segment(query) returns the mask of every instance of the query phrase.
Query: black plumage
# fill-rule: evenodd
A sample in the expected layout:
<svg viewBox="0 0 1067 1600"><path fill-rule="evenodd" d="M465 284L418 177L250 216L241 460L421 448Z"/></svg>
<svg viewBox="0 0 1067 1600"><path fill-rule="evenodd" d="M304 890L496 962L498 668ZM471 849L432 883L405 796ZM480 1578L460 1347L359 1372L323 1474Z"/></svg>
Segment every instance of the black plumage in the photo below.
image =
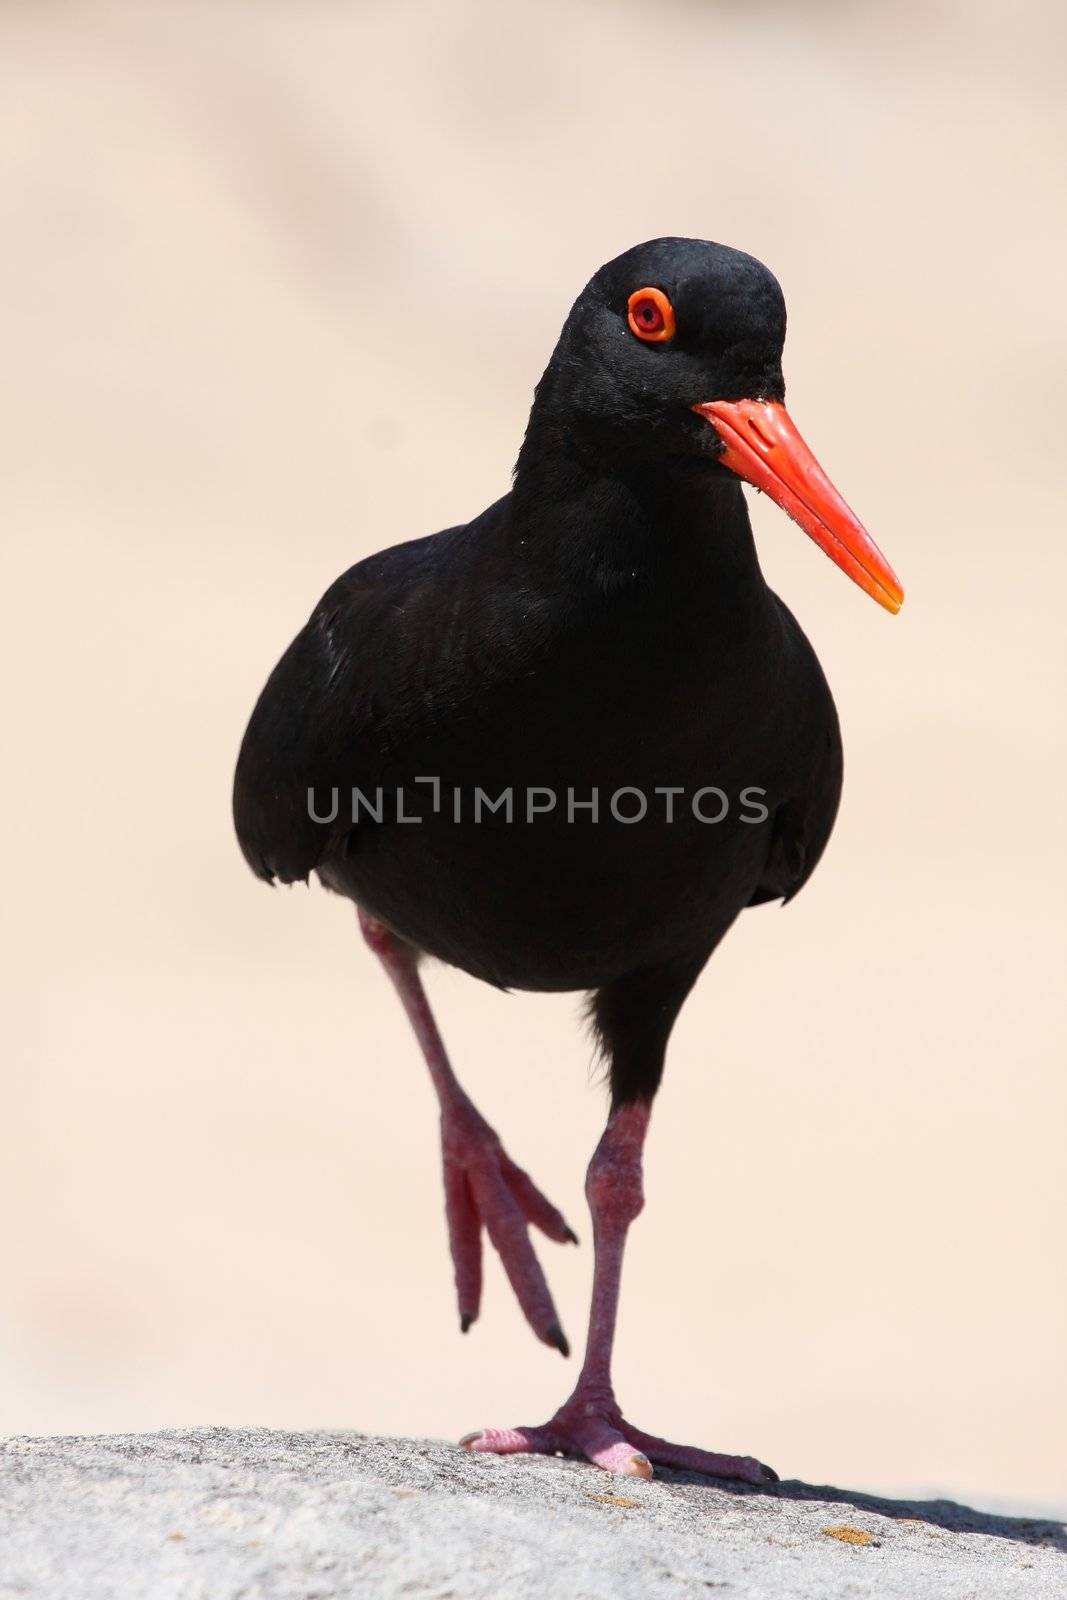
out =
<svg viewBox="0 0 1067 1600"><path fill-rule="evenodd" d="M740 480L724 461L724 435L695 405L757 401L782 416L785 307L776 279L749 255L701 241L667 239L636 247L599 271L574 305L537 392L511 491L468 524L363 559L331 586L270 677L250 720L237 767L234 806L239 841L252 870L269 882L318 878L403 942L503 988L586 991L610 1070L613 1108L653 1097L675 1015L717 943L743 908L796 894L816 865L833 827L841 784L841 747L834 703L808 639L761 575ZM653 342L636 334L626 308L643 284L667 297L676 326ZM694 815L691 796L711 785L729 799L728 815L713 824ZM514 814L472 813L476 790L494 798L511 789ZM555 806L526 818L528 789L555 794ZM352 789L382 809L352 822ZM642 819L618 821L608 801L625 790L619 810ZM582 805L597 790L600 815Z"/></svg>
<svg viewBox="0 0 1067 1600"><path fill-rule="evenodd" d="M290 882L316 872L328 887L353 898L421 949L500 986L539 990L625 988L630 976L661 970L665 990L678 992L672 969L692 974L743 906L796 892L818 859L833 823L840 786L840 746L834 704L814 654L794 618L762 580L739 480L715 466L717 436L685 403L695 397L782 393L779 359L785 319L777 284L756 261L717 247L666 240L627 254L596 277L573 310L538 392L511 493L469 524L364 559L330 587L268 681L247 730L237 770L234 811L243 851L259 876ZM681 380L673 370L676 353L638 345L613 309L617 284L666 275L681 323L691 294L695 324ZM554 814L457 822L448 794L458 788L470 812L477 787L492 796L544 786L560 797ZM733 814L715 825L698 821L682 803L670 825L654 790L679 786L689 795L712 784L729 796ZM351 821L353 787L394 811L397 787L422 823ZM651 798L644 822L615 822L607 799L624 786ZM741 822L740 792L766 790L767 822ZM307 790L313 787L320 816L337 787L340 813L332 827L310 819ZM725 271L727 315L705 294L709 268ZM421 776L439 776L445 789L437 816L429 808L434 793ZM616 1006L605 1000L595 1015L609 1033ZM577 803L600 790L598 821ZM658 1047L645 1064L649 1080L659 1073ZM574 791L574 821L567 821L567 790Z"/></svg>

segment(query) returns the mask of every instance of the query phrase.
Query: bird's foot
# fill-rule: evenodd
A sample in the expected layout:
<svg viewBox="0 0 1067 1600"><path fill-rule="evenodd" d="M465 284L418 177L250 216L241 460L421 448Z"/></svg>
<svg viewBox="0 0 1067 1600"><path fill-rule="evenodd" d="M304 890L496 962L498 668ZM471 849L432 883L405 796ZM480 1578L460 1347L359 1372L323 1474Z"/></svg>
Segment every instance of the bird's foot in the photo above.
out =
<svg viewBox="0 0 1067 1600"><path fill-rule="evenodd" d="M460 1441L464 1448L473 1452L502 1454L523 1453L559 1454L586 1459L608 1472L645 1479L652 1478L654 1465L703 1473L714 1477L738 1480L753 1484L765 1484L779 1481L773 1470L752 1457L723 1455L672 1443L636 1429L625 1420L615 1402L584 1398L579 1388L547 1424L537 1427L480 1430L467 1435Z"/></svg>
<svg viewBox="0 0 1067 1600"><path fill-rule="evenodd" d="M465 1095L453 1099L442 1113L442 1148L446 1211L462 1332L466 1332L479 1314L482 1281L481 1230L484 1226L498 1254L527 1321L539 1339L566 1355L570 1353L547 1284L529 1237L530 1224L558 1243L579 1241L562 1216L504 1149L498 1136Z"/></svg>

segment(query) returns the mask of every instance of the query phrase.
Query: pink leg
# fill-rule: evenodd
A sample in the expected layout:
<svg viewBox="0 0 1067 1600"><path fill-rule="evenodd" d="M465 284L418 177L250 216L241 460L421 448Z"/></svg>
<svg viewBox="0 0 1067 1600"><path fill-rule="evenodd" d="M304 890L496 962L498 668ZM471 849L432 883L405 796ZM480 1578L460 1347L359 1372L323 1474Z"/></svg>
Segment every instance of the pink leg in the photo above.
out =
<svg viewBox="0 0 1067 1600"><path fill-rule="evenodd" d="M722 1455L674 1444L633 1428L623 1417L614 1395L610 1371L624 1248L629 1226L643 1208L642 1153L650 1112L648 1102L631 1102L613 1111L587 1172L586 1191L593 1219L595 1254L593 1291L585 1359L573 1393L545 1426L504 1430L482 1430L468 1435L461 1441L470 1451L498 1453L535 1452L581 1455L608 1471L645 1478L652 1477L653 1463L757 1483L775 1481L777 1475L753 1458Z"/></svg>
<svg viewBox="0 0 1067 1600"><path fill-rule="evenodd" d="M440 1105L445 1206L462 1331L466 1332L479 1314L482 1279L481 1229L484 1224L529 1324L540 1339L567 1356L569 1349L541 1268L527 1233L531 1223L556 1242L578 1242L559 1212L506 1153L497 1134L476 1109L454 1075L419 977L417 953L377 920L359 910L361 931L393 982L423 1052Z"/></svg>

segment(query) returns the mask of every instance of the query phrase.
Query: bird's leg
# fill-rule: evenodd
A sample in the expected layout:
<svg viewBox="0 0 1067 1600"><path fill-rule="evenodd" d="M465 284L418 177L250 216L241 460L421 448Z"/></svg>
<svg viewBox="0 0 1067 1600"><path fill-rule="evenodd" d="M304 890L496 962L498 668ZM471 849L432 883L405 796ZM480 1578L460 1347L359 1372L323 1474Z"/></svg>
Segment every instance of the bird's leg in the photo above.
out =
<svg viewBox="0 0 1067 1600"><path fill-rule="evenodd" d="M650 1114L650 1103L640 1100L613 1111L588 1167L585 1188L592 1218L595 1257L591 1304L584 1362L573 1393L544 1428L482 1432L463 1441L471 1450L492 1452L535 1451L580 1454L609 1471L651 1477L650 1460L623 1434L621 1414L612 1387L611 1368L624 1250L629 1226L643 1208L642 1151Z"/></svg>
<svg viewBox="0 0 1067 1600"><path fill-rule="evenodd" d="M638 1100L614 1108L587 1171L586 1191L593 1222L595 1257L592 1297L585 1357L574 1391L546 1425L502 1430L487 1429L466 1436L462 1442L471 1451L505 1454L531 1452L583 1456L607 1471L645 1478L652 1477L653 1463L757 1483L774 1481L775 1474L752 1457L729 1456L673 1444L632 1427L623 1417L612 1387L611 1364L624 1249L629 1226L643 1209L642 1152L650 1114L650 1101Z"/></svg>
<svg viewBox="0 0 1067 1600"><path fill-rule="evenodd" d="M651 1476L653 1463L755 1482L771 1481L775 1475L753 1458L721 1455L673 1444L632 1427L622 1416L611 1383L611 1362L624 1249L629 1226L643 1208L642 1157L653 1098L660 1082L668 1037L678 1012L706 959L706 954L632 972L602 987L593 998L592 1018L611 1065L612 1110L587 1172L586 1193L593 1221L595 1252L593 1286L586 1355L574 1392L548 1423L541 1427L484 1431L466 1436L463 1442L471 1450L505 1453L532 1451L584 1456L606 1470L644 1477Z"/></svg>
<svg viewBox="0 0 1067 1600"><path fill-rule="evenodd" d="M466 1332L479 1314L482 1279L481 1228L485 1227L502 1263L525 1316L539 1339L567 1355L569 1351L548 1287L527 1232L531 1223L556 1242L578 1242L562 1216L505 1151L498 1136L461 1087L451 1067L418 973L418 953L380 922L359 909L361 931L393 983L424 1055L439 1102L446 1213L462 1332Z"/></svg>

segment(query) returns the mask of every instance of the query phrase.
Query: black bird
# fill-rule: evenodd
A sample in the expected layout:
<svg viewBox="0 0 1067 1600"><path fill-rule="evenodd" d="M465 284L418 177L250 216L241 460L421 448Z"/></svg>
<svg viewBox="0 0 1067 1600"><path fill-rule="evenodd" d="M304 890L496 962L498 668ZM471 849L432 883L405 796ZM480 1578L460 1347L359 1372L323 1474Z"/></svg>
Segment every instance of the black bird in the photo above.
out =
<svg viewBox="0 0 1067 1600"><path fill-rule="evenodd" d="M569 1350L527 1231L531 1223L557 1242L575 1239L563 1218L512 1159L455 1079L418 977L424 953L502 988L589 992L590 1015L610 1073L611 1112L585 1178L596 1252L586 1356L573 1394L545 1426L475 1432L462 1442L471 1450L571 1452L614 1471L650 1477L654 1462L758 1482L775 1476L757 1461L670 1444L630 1426L613 1396L610 1365L625 1234L642 1207L642 1147L674 1019L714 948L743 908L796 895L817 864L836 818L842 753L835 707L812 646L760 573L740 478L767 492L861 587L893 613L904 597L892 570L819 467L785 412L781 358L787 315L778 281L753 257L711 242L668 237L637 246L600 269L576 301L538 387L510 492L468 524L399 545L358 563L331 586L268 680L245 733L235 779L236 833L251 869L267 882L319 879L355 903L364 935L395 984L428 1065L440 1103L446 1211L463 1332L479 1314L483 1225L536 1335L566 1355Z"/></svg>

